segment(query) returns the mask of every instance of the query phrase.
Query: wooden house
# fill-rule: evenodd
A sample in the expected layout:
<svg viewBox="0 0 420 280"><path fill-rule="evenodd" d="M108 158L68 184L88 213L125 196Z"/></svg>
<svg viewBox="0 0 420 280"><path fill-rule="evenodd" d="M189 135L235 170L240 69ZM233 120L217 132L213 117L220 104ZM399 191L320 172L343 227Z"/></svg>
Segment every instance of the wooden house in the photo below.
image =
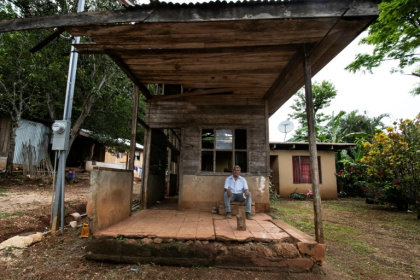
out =
<svg viewBox="0 0 420 280"><path fill-rule="evenodd" d="M65 30L73 36L86 36L92 40L75 45L78 54L104 54L112 58L130 78L147 100L146 116L142 124L146 127L143 187L143 203L146 208L163 198L166 172L170 172L179 187L179 209L195 209L208 210L223 197L223 181L229 174L233 164L241 165L243 174L249 183L257 211L269 211L268 180L270 169L268 119L296 92L305 84L310 87L310 78L320 70L375 20L378 15L377 0L318 0L312 1L292 0L284 1L216 2L184 5L156 2L119 11L88 12L50 17L0 22L0 32L36 28L57 28L52 35L39 44L40 48ZM154 95L149 92L146 84L158 84L158 94Z"/></svg>
<svg viewBox="0 0 420 280"><path fill-rule="evenodd" d="M92 136L90 131L83 129L81 129L73 143L71 150L69 152L67 159L67 166L83 166L87 171L91 171L95 167L102 167L118 169L126 169L128 165L128 151L118 151L101 143ZM135 150L134 167L135 165L134 171L135 177L140 177L143 164L143 146L137 143L136 144ZM130 147L130 140L118 139L119 142L128 147Z"/></svg>

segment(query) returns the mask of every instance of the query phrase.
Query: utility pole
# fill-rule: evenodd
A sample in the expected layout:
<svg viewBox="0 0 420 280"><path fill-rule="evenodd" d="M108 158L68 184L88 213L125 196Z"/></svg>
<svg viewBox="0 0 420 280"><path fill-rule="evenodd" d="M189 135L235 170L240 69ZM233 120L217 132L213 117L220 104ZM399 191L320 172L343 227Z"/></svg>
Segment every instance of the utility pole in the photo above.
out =
<svg viewBox="0 0 420 280"><path fill-rule="evenodd" d="M74 90L75 85L78 54L75 50L74 45L80 43L80 37L74 37L72 40L69 68L68 75L66 92L65 105L63 115L63 120L56 120L52 127L53 133L53 145L52 149L58 153L59 160L56 183L54 203L51 225L52 231L58 231L58 217L60 213L61 230L61 234L64 234L64 224L65 180L65 170L71 125L71 119ZM85 0L79 0L77 11L78 13L84 11Z"/></svg>

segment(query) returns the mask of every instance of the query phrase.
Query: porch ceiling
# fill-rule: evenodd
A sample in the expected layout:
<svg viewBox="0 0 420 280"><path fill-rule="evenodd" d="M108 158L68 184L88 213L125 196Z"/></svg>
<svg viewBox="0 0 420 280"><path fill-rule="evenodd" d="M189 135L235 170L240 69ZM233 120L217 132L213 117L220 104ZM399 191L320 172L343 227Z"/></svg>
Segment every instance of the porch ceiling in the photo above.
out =
<svg viewBox="0 0 420 280"><path fill-rule="evenodd" d="M303 71L303 46L311 52L312 72L313 76L343 49L376 18L378 13L376 0L325 0L323 1L247 2L229 3L223 2L189 5L177 5L161 3L140 6L124 11L92 12L55 17L51 17L46 21L32 24L32 28L51 27L59 27L75 36L88 36L92 38L93 43L83 43L76 46L78 52L82 54L100 53L109 55L126 73L136 84L142 86L149 83L182 85L183 93L169 98L175 98L207 94L215 99L220 98L219 94L229 94L234 98L247 98L268 99L270 116L304 84ZM166 97L144 95L151 101ZM2 32L2 22L0 22L0 32ZM46 26L46 22L50 22L50 26Z"/></svg>

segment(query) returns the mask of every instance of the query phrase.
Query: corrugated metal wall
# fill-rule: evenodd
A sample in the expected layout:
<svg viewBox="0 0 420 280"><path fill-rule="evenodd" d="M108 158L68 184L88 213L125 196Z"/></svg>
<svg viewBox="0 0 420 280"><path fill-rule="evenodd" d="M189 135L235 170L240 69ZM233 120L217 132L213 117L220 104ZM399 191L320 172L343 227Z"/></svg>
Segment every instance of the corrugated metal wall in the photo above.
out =
<svg viewBox="0 0 420 280"><path fill-rule="evenodd" d="M27 147L32 146L32 162L38 165L40 161L48 157L48 149L49 137L50 129L46 126L40 123L35 122L22 119L16 133L16 143L14 155L14 164L23 164L23 148L25 144Z"/></svg>

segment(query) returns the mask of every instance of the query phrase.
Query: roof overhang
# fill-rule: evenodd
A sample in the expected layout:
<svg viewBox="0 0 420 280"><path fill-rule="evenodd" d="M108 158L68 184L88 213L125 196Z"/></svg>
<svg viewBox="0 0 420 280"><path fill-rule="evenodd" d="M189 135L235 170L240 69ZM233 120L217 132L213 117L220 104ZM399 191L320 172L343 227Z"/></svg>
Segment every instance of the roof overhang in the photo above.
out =
<svg viewBox="0 0 420 280"><path fill-rule="evenodd" d="M40 28L58 28L58 33L65 30L74 36L86 36L91 38L90 42L76 45L77 51L82 54L107 54L117 63L140 89L150 102L172 98L188 98L205 95L218 99L222 94L234 100L241 99L268 99L269 115L273 113L304 85L303 67L303 48L309 49L313 76L320 70L364 30L378 15L377 0L346 0L292 1L284 2L242 2L232 3L220 2L190 5L159 4L138 6L122 11L88 12L48 17L23 19L8 21L0 21L0 32ZM179 92L166 92L172 96L151 96L145 92L145 84L179 85Z"/></svg>

